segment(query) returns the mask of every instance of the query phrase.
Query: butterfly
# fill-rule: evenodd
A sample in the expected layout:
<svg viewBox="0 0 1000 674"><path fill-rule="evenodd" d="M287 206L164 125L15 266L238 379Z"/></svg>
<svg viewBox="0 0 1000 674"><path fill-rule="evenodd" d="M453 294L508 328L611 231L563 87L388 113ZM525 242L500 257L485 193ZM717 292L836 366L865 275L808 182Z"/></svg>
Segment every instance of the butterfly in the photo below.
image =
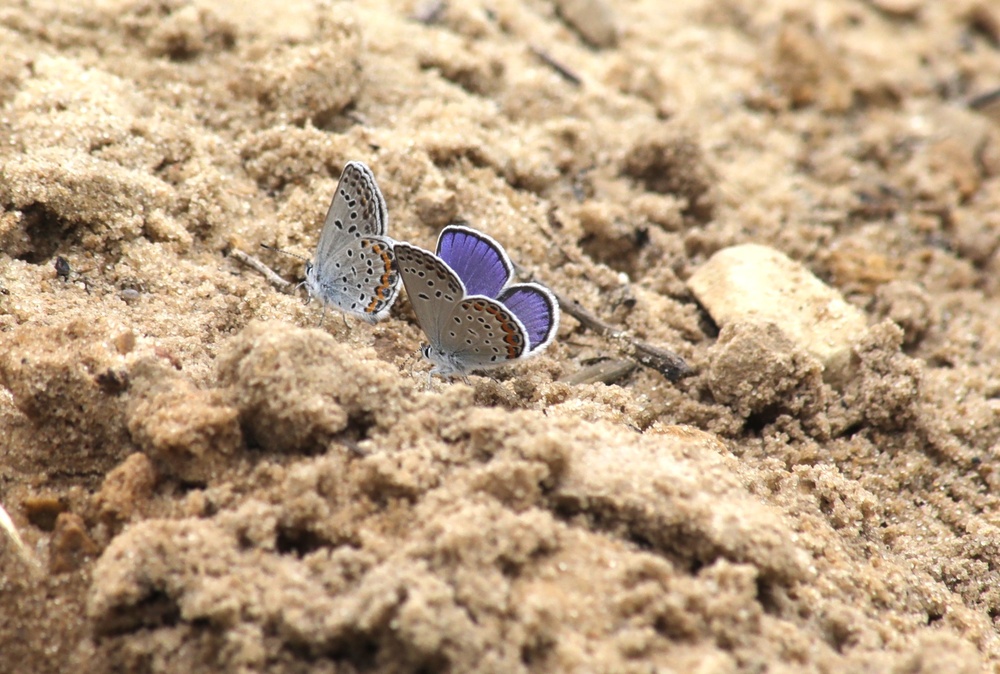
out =
<svg viewBox="0 0 1000 674"><path fill-rule="evenodd" d="M403 242L395 244L397 267L418 321L430 342L421 348L423 356L435 366L430 373L444 376L466 376L470 371L492 368L521 360L537 354L553 341L559 321L559 305L551 291L536 283L509 284L513 274L513 265L504 249L491 237L466 226L448 225L439 235L436 254Z"/></svg>
<svg viewBox="0 0 1000 674"><path fill-rule="evenodd" d="M400 279L395 267L394 242L387 236L388 218L386 203L371 171L363 162L351 161L345 165L326 217L312 261L307 262L305 285L311 297L317 297L326 306L331 305L345 313L373 323L385 317L399 293Z"/></svg>

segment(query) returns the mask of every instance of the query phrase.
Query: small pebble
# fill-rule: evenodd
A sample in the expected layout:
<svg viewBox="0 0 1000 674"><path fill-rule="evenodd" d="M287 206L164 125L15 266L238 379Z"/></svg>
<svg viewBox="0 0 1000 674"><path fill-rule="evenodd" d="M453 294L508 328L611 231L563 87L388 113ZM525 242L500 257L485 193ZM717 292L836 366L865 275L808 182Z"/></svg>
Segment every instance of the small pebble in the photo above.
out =
<svg viewBox="0 0 1000 674"><path fill-rule="evenodd" d="M54 529L57 517L62 513L68 510L68 504L57 496L48 495L44 496L31 496L24 499L22 503L22 507L29 522L43 531L50 531Z"/></svg>
<svg viewBox="0 0 1000 674"><path fill-rule="evenodd" d="M923 0L870 0L872 5L879 11L890 17L900 19L913 19L917 17L921 11L924 4Z"/></svg>
<svg viewBox="0 0 1000 674"><path fill-rule="evenodd" d="M614 384L626 378L638 367L634 361L623 359L605 359L588 365L573 373L559 380L574 385L578 385L595 383Z"/></svg>
<svg viewBox="0 0 1000 674"><path fill-rule="evenodd" d="M968 21L971 27L987 38L993 46L1000 45L1000 16L994 3L980 2L972 6L969 10L967 16Z"/></svg>
<svg viewBox="0 0 1000 674"><path fill-rule="evenodd" d="M107 474L100 489L93 499L94 507L102 521L115 523L128 521L141 512L153 494L157 478L156 471L150 458L145 454L138 452L132 454Z"/></svg>
<svg viewBox="0 0 1000 674"><path fill-rule="evenodd" d="M136 302L139 299L140 295L139 291L133 288L126 288L120 291L121 298L128 303Z"/></svg>
<svg viewBox="0 0 1000 674"><path fill-rule="evenodd" d="M582 39L592 46L598 48L614 47L618 41L618 29L613 11L609 5L602 0L557 0L556 5L560 16L567 24L579 34Z"/></svg>
<svg viewBox="0 0 1000 674"><path fill-rule="evenodd" d="M55 260L54 265L57 277L64 281L68 280L71 272L71 268L69 263L63 256L57 256Z"/></svg>
<svg viewBox="0 0 1000 674"><path fill-rule="evenodd" d="M118 353L122 355L126 355L133 351L136 345L136 337L133 331L129 330L118 334L114 337L113 342Z"/></svg>
<svg viewBox="0 0 1000 674"><path fill-rule="evenodd" d="M64 512L57 517L51 539L50 550L49 569L51 573L56 574L72 572L80 567L86 559L95 557L99 554L100 550L88 533L86 525L79 515L69 512Z"/></svg>

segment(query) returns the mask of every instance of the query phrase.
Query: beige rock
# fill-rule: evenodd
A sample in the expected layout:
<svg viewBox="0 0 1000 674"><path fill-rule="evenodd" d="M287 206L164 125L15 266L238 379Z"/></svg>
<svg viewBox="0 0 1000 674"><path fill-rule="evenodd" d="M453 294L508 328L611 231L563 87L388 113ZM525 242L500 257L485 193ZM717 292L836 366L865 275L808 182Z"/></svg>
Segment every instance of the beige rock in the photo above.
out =
<svg viewBox="0 0 1000 674"><path fill-rule="evenodd" d="M52 538L49 563L49 569L52 574L68 573L78 569L83 563L86 558L96 557L100 549L87 532L87 528L83 520L79 515L72 513L62 513L57 517Z"/></svg>
<svg viewBox="0 0 1000 674"><path fill-rule="evenodd" d="M263 113L278 123L300 123L309 119L321 126L334 118L355 101L361 89L360 71L361 37L358 27L353 21L346 19L328 22L330 48L318 48L314 45L292 45L279 49L270 49L261 59L248 63L238 88L240 92L255 99L261 104Z"/></svg>
<svg viewBox="0 0 1000 674"><path fill-rule="evenodd" d="M152 462L146 455L137 452L128 457L105 476L100 491L93 497L93 503L100 519L105 522L115 523L128 521L138 514L151 497L156 483L156 472Z"/></svg>
<svg viewBox="0 0 1000 674"><path fill-rule="evenodd" d="M648 431L646 443L612 446L595 445L573 455L552 497L565 512L572 512L584 507L608 526L622 526L634 538L647 541L653 549L668 549L679 531L692 532L692 546L707 558L725 557L728 561L752 564L761 575L787 582L802 580L810 575L808 561L785 523L741 491L732 460L724 456L725 448L718 436L685 426L656 426ZM702 460L697 466L682 458L686 453L697 454Z"/></svg>
<svg viewBox="0 0 1000 674"><path fill-rule="evenodd" d="M382 401L399 395L397 378L378 365L375 352L338 343L330 334L315 330L306 330L276 321L252 323L223 347L219 359L220 380L230 387L231 404L239 411L240 422L250 442L271 451L284 452L317 450L325 447L329 441L353 425L356 430L390 422Z"/></svg>
<svg viewBox="0 0 1000 674"><path fill-rule="evenodd" d="M610 6L601 0L558 0L556 4L560 15L585 41L595 47L602 48L612 47L616 45L618 40L618 29L613 12Z"/></svg>
<svg viewBox="0 0 1000 674"><path fill-rule="evenodd" d="M826 285L806 268L778 251L762 245L746 244L721 250L691 276L687 285L720 327L738 321L775 323L793 343L818 359L825 366L824 377L829 382L840 382L847 374L852 345L866 331L866 319L860 311L845 301L838 291Z"/></svg>
<svg viewBox="0 0 1000 674"><path fill-rule="evenodd" d="M457 200L454 192L447 189L440 188L423 191L417 198L415 205L418 216L421 222L428 226L438 228L443 227L453 220L457 213Z"/></svg>
<svg viewBox="0 0 1000 674"><path fill-rule="evenodd" d="M923 8L924 4L923 0L870 0L872 6L884 14L892 18L910 20L918 17Z"/></svg>
<svg viewBox="0 0 1000 674"><path fill-rule="evenodd" d="M102 473L117 464L128 453L129 444L124 419L123 379L118 358L108 349L109 329L103 318L85 319L81 318L55 322L50 326L27 323L7 332L0 332L0 386L10 391L14 405L31 422L34 436L30 460L37 470L71 473L87 472Z"/></svg>

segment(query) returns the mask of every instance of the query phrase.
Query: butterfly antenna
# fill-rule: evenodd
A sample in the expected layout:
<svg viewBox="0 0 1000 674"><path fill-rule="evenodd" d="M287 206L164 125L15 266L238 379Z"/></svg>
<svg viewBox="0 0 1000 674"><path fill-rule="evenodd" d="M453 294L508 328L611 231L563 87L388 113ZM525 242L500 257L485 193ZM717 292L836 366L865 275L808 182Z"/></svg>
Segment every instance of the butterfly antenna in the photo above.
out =
<svg viewBox="0 0 1000 674"><path fill-rule="evenodd" d="M287 251L261 243L260 245L261 247L270 251L276 252L293 257L294 257L307 262L310 260L303 256Z"/></svg>

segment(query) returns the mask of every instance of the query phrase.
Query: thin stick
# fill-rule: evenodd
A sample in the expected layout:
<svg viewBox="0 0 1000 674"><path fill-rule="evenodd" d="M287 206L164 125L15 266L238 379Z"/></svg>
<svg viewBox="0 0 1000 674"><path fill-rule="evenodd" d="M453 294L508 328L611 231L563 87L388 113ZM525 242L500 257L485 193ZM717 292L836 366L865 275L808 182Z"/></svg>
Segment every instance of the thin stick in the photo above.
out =
<svg viewBox="0 0 1000 674"><path fill-rule="evenodd" d="M567 81L575 86L581 86L582 80L578 75L553 57L547 52L536 46L532 45L528 47L532 53Z"/></svg>
<svg viewBox="0 0 1000 674"><path fill-rule="evenodd" d="M293 283L289 282L282 278L276 273L255 257L248 254L239 249L233 248L230 252L230 256L259 272L277 289L281 292L287 294L292 294L297 286Z"/></svg>
<svg viewBox="0 0 1000 674"><path fill-rule="evenodd" d="M671 382L675 382L694 374L694 371L681 356L667 349L639 341L624 333L619 333L614 339L626 342L625 353L633 358L641 365L654 369L659 372Z"/></svg>
<svg viewBox="0 0 1000 674"><path fill-rule="evenodd" d="M585 327L615 342L621 351L641 365L656 370L672 383L695 373L681 356L669 350L646 343L634 338L625 331L618 329L603 321L576 302L557 292L553 291L562 310L576 319Z"/></svg>

